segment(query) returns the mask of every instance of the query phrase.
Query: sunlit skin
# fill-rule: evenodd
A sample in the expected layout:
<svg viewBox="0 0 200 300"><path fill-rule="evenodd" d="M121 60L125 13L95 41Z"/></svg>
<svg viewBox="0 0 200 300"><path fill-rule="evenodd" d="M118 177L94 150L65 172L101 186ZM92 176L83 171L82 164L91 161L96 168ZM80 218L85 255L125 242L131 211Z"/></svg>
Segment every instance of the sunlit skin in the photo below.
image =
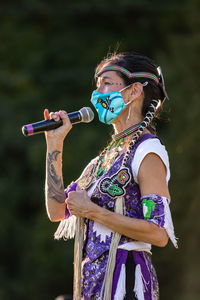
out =
<svg viewBox="0 0 200 300"><path fill-rule="evenodd" d="M168 241L168 236L165 229L145 220L131 218L112 212L93 203L88 196L87 192L78 187L76 191L70 192L66 201L63 197L63 203L59 203L48 196L47 188L48 178L48 173L46 179L46 207L48 215L51 221L59 221L65 218L65 202L71 214L80 217L88 218L98 222L111 229L133 239L145 242L162 247L166 245ZM166 181L166 169L161 159L156 154L150 153L144 159L141 164L138 175L138 179L141 195L152 194L158 194L166 197L170 199L168 188ZM131 101L113 123L115 133L119 133L132 125L142 121L144 117L142 116L141 111L143 100L143 87L141 83L137 82L122 91L123 98L126 104ZM63 180L62 173L62 160L63 142L72 126L66 112L62 111L54 112L49 114L47 108L44 112L45 119L53 118L55 120L63 119L63 126L51 131L45 133L47 145L47 154L57 151L61 152L54 163L56 175ZM126 85L116 71L106 71L97 79L97 90L102 93L106 93L123 89ZM131 105L131 111L129 121L127 118L129 111ZM148 133L147 128L143 133Z"/></svg>

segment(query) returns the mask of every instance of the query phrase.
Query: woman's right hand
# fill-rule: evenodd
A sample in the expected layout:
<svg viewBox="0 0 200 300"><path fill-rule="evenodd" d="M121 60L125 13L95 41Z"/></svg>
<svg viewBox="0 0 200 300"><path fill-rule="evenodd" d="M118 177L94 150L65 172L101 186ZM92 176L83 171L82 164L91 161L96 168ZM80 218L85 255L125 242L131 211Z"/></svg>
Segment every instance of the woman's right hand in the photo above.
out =
<svg viewBox="0 0 200 300"><path fill-rule="evenodd" d="M53 112L49 113L48 109L45 109L44 112L44 116L45 120L54 119L55 121L59 121L61 118L63 122L63 125L55 129L49 131L45 131L45 135L46 139L47 142L54 141L55 141L58 143L63 142L66 136L71 129L72 127L72 125L66 112L62 110L61 110L57 112Z"/></svg>

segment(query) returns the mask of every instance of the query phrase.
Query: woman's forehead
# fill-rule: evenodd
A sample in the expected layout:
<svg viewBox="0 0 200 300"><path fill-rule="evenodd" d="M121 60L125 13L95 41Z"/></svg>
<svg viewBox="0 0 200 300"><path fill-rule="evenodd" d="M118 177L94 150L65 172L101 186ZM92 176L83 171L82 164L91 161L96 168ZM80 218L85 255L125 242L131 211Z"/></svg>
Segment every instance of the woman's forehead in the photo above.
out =
<svg viewBox="0 0 200 300"><path fill-rule="evenodd" d="M114 71L106 71L102 73L97 77L97 80L109 79L114 80L121 80L119 81L123 82L123 79L119 76L118 72Z"/></svg>

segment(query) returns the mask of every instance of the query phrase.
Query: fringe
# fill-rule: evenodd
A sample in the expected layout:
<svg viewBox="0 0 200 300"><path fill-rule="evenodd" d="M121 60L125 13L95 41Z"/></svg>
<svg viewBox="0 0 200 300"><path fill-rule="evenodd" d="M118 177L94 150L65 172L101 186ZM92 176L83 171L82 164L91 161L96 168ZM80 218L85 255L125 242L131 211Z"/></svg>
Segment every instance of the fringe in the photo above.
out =
<svg viewBox="0 0 200 300"><path fill-rule="evenodd" d="M114 296L114 300L120 300L124 299L126 292L126 284L125 286L126 279L125 264L122 264L120 274L120 278L119 276L117 287L116 292Z"/></svg>
<svg viewBox="0 0 200 300"><path fill-rule="evenodd" d="M175 248L178 248L177 241L178 240L175 236L173 223L170 210L169 205L168 199L164 197L161 198L163 198L164 210L165 217L164 228L166 229L167 233Z"/></svg>
<svg viewBox="0 0 200 300"><path fill-rule="evenodd" d="M103 283L102 287L101 294L100 298L104 300L111 300L112 288L113 276L115 265L116 259L116 255L117 249L121 236L119 233L115 232L114 232L112 236L112 238L109 253L107 266ZM116 213L123 214L124 200L123 195L122 197L118 197L116 200L115 211Z"/></svg>
<svg viewBox="0 0 200 300"><path fill-rule="evenodd" d="M71 216L67 219L65 219L61 221L55 233L54 234L54 239L56 239L58 240L62 238L65 240L67 240L73 238L74 238L75 234L76 226L76 216Z"/></svg>
<svg viewBox="0 0 200 300"><path fill-rule="evenodd" d="M144 296L145 288L143 281L143 277L140 264L138 264L136 265L135 274L135 283L134 288L135 296L136 296L138 300L145 300Z"/></svg>

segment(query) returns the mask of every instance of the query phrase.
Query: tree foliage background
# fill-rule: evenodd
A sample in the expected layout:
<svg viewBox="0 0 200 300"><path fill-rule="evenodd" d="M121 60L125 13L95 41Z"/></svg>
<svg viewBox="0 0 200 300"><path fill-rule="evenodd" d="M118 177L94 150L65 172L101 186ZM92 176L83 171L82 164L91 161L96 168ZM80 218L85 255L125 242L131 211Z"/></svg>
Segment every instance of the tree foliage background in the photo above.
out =
<svg viewBox="0 0 200 300"><path fill-rule="evenodd" d="M117 48L121 51L133 50L151 57L162 67L170 100L166 102L164 119L170 119L170 122L159 122L158 131L169 152L171 165L171 174L170 188L172 199L171 207L177 236L179 237L179 249L175 250L170 243L164 249L153 247L153 260L158 274L162 300L172 299L191 300L199 299L200 290L199 277L199 197L200 175L199 169L200 157L200 129L199 125L200 113L199 71L200 67L199 57L200 47L200 2L196 0L171 0L165 1L149 0L64 0L55 1L49 0L21 0L15 1L7 0L0 3L0 96L1 143L0 152L1 163L0 196L1 219L0 234L1 245L0 250L0 299L31 300L53 300L58 294L72 294L73 252L73 242L53 241L53 234L57 225L49 221L45 212L44 195L45 165L45 143L43 134L25 138L20 131L22 125L43 119L43 110L48 107L50 111L65 109L70 112L90 105L89 101L91 93L94 88L93 73L97 64L107 53ZM82 169L91 158L96 156L109 139L112 128L99 123L96 116L95 121L89 125L81 124L74 126L65 142L63 171L66 185L79 176Z"/></svg>

